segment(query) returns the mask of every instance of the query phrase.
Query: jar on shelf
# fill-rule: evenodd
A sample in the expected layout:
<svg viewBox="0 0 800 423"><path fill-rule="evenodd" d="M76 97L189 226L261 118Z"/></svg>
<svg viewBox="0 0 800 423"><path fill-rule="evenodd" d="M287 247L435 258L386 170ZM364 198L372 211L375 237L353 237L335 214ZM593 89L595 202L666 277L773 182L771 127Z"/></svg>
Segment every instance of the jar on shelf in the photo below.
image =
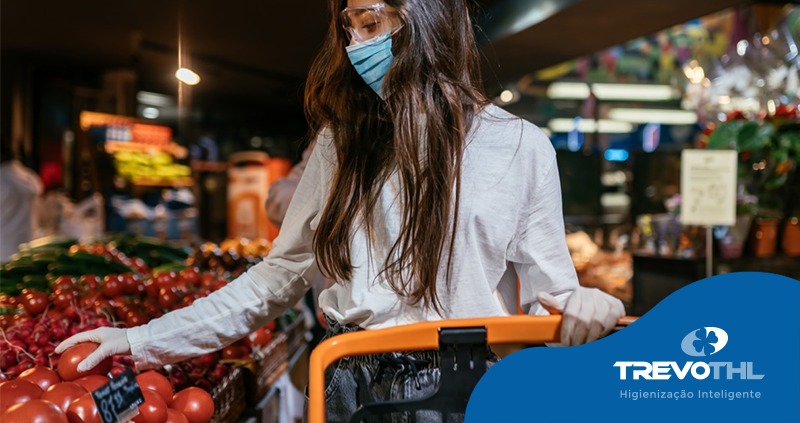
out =
<svg viewBox="0 0 800 423"><path fill-rule="evenodd" d="M779 224L779 220L771 218L757 218L753 223L753 228L750 240L750 249L753 256L758 257L771 257L775 255L777 248L777 240Z"/></svg>
<svg viewBox="0 0 800 423"><path fill-rule="evenodd" d="M800 218L796 217L790 217L785 222L782 235L782 249L784 253L789 256L800 256Z"/></svg>

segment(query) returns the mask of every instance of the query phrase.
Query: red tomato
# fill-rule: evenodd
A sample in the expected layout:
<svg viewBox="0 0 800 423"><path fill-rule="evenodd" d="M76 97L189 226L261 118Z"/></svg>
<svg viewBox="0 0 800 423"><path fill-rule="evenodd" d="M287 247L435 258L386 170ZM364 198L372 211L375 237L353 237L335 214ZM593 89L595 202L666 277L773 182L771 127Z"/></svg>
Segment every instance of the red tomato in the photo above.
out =
<svg viewBox="0 0 800 423"><path fill-rule="evenodd" d="M78 364L86 358L90 354L97 349L98 344L88 342L75 345L64 352L60 358L57 367L58 373L64 381L72 381L79 378L93 374L102 375L108 373L112 365L112 358L108 357L102 361L96 366L88 371L80 372L77 369Z"/></svg>
<svg viewBox="0 0 800 423"><path fill-rule="evenodd" d="M158 301L149 297L145 299L143 304L144 312L145 316L151 319L158 317L162 314L162 310L158 303Z"/></svg>
<svg viewBox="0 0 800 423"><path fill-rule="evenodd" d="M52 403L59 407L62 411L66 413L71 403L76 399L87 393L87 390L80 385L74 382L61 382L51 386L42 394L41 399Z"/></svg>
<svg viewBox="0 0 800 423"><path fill-rule="evenodd" d="M165 309L171 309L178 301L178 297L173 288L165 288L160 288L158 301L160 306Z"/></svg>
<svg viewBox="0 0 800 423"><path fill-rule="evenodd" d="M160 287L156 279L152 278L149 278L144 281L144 287L147 297L153 299L158 299Z"/></svg>
<svg viewBox="0 0 800 423"><path fill-rule="evenodd" d="M102 293L106 298L111 299L118 296L122 294L124 287L120 280L120 275L114 274L109 274L104 277L104 282L102 288Z"/></svg>
<svg viewBox="0 0 800 423"><path fill-rule="evenodd" d="M156 280L159 288L172 288L175 284L177 278L177 274L172 271L167 272L162 272L156 275Z"/></svg>
<svg viewBox="0 0 800 423"><path fill-rule="evenodd" d="M256 346L263 347L269 344L273 338L272 331L266 328L267 327L262 327L251 333L248 337L250 344Z"/></svg>
<svg viewBox="0 0 800 423"><path fill-rule="evenodd" d="M272 320L263 327L271 331L275 331L277 327L276 321L274 320Z"/></svg>
<svg viewBox="0 0 800 423"><path fill-rule="evenodd" d="M205 423L209 421L214 413L214 403L210 394L202 389L195 387L188 387L176 393L173 398L172 407L173 408L183 413L190 423Z"/></svg>
<svg viewBox="0 0 800 423"><path fill-rule="evenodd" d="M58 289L54 292L52 296L52 300L57 309L63 310L72 305L75 301L75 295L71 288L65 289Z"/></svg>
<svg viewBox="0 0 800 423"><path fill-rule="evenodd" d="M223 359L240 359L246 357L246 352L243 347L234 345L229 345L231 346L224 347L222 351L222 355Z"/></svg>
<svg viewBox="0 0 800 423"><path fill-rule="evenodd" d="M217 280L216 276L212 273L208 272L209 273L204 273L200 275L200 281L201 287L206 288L211 288Z"/></svg>
<svg viewBox="0 0 800 423"><path fill-rule="evenodd" d="M97 407L90 393L86 393L73 401L70 405L66 414L70 423L102 423Z"/></svg>
<svg viewBox="0 0 800 423"><path fill-rule="evenodd" d="M148 322L143 314L137 310L133 309L129 309L125 317L124 317L127 327L134 327L142 325Z"/></svg>
<svg viewBox="0 0 800 423"><path fill-rule="evenodd" d="M71 276L60 276L54 281L53 287L55 290L62 289L69 289L69 290L73 289L76 283L76 279Z"/></svg>
<svg viewBox="0 0 800 423"><path fill-rule="evenodd" d="M179 411L172 408L167 408L167 419L165 423L189 423L189 421L183 413Z"/></svg>
<svg viewBox="0 0 800 423"><path fill-rule="evenodd" d="M0 423L44 422L51 423L68 423L67 418L63 411L51 402L35 399L11 407L4 413L0 417Z"/></svg>
<svg viewBox="0 0 800 423"><path fill-rule="evenodd" d="M161 374L156 371L151 370L142 373L136 376L137 382L142 390L152 390L158 393L167 404L170 405L174 394L174 390L166 376Z"/></svg>
<svg viewBox="0 0 800 423"><path fill-rule="evenodd" d="M132 421L136 423L165 423L167 418L167 405L163 398L156 392L145 388L142 392L145 401L138 407L139 413Z"/></svg>
<svg viewBox="0 0 800 423"><path fill-rule="evenodd" d="M23 296L23 305L27 313L33 316L35 316L45 311L47 307L48 303L48 298L46 294L38 292L29 292Z"/></svg>
<svg viewBox="0 0 800 423"><path fill-rule="evenodd" d="M111 305L110 300L101 297L96 299L89 308L95 311L98 315L102 315L106 313L112 309Z"/></svg>
<svg viewBox="0 0 800 423"><path fill-rule="evenodd" d="M227 281L226 281L222 279L217 279L213 284L210 289L213 292L218 290L222 288L227 285Z"/></svg>
<svg viewBox="0 0 800 423"><path fill-rule="evenodd" d="M120 284L123 288L123 294L131 295L139 293L141 282L137 276L131 273L120 274L119 277Z"/></svg>
<svg viewBox="0 0 800 423"><path fill-rule="evenodd" d="M11 296L7 294L0 294L0 306L3 306L9 308L13 308L16 304L16 298Z"/></svg>
<svg viewBox="0 0 800 423"><path fill-rule="evenodd" d="M42 389L36 384L26 380L14 379L16 380L7 381L0 384L0 416L11 406L17 404L40 398L42 394Z"/></svg>
<svg viewBox="0 0 800 423"><path fill-rule="evenodd" d="M178 276L184 281L188 284L197 287L201 286L201 282L199 273L199 269L196 267L187 267L179 272Z"/></svg>
<svg viewBox="0 0 800 423"><path fill-rule="evenodd" d="M60 310L56 308L51 308L46 311L45 315L49 317L54 320L58 320L62 318L63 314L62 310Z"/></svg>
<svg viewBox="0 0 800 423"><path fill-rule="evenodd" d="M192 295L191 294L184 296L179 302L178 308L182 308L186 307L190 305L194 302L196 298Z"/></svg>
<svg viewBox="0 0 800 423"><path fill-rule="evenodd" d="M56 371L48 367L36 366L21 373L18 378L24 380L37 384L43 391L47 390L49 387L62 381L56 372Z"/></svg>
<svg viewBox="0 0 800 423"><path fill-rule="evenodd" d="M100 375L88 375L74 380L74 382L78 384L84 388L87 392L91 392L105 384L109 382L110 378L106 376Z"/></svg>
<svg viewBox="0 0 800 423"><path fill-rule="evenodd" d="M97 291L100 286L100 282L99 278L95 275L91 274L87 274L80 277L78 283L86 288L89 292L93 292Z"/></svg>

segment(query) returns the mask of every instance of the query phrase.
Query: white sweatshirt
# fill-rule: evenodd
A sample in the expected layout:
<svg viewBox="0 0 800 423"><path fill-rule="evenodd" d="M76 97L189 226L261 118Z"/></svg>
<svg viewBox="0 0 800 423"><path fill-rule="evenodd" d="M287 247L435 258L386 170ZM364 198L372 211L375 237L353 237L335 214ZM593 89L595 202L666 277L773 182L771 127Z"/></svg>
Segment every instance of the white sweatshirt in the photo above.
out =
<svg viewBox="0 0 800 423"><path fill-rule="evenodd" d="M553 147L540 129L490 104L478 115L468 137L463 161L461 198L449 293L444 288L444 262L440 268L439 284L443 315L408 304L398 297L379 274L387 253L397 237L402 214L396 200L400 195L398 179L392 177L382 186L376 218L375 233L369 254L364 232L355 229L351 243L351 258L354 267L352 280L334 285L320 294L319 302L324 312L341 323L350 323L371 329L432 320L509 315L516 312L518 303L529 314L547 314L536 302L536 294L542 290L553 294L563 304L579 283L566 246L557 166ZM333 179L336 158L329 135L323 134L318 140L271 252L264 260L224 288L186 308L171 313L127 332L136 366L141 369L154 367L218 349L240 338L278 316L303 296L317 272L312 245L312 240ZM521 286L517 295L517 276Z"/></svg>

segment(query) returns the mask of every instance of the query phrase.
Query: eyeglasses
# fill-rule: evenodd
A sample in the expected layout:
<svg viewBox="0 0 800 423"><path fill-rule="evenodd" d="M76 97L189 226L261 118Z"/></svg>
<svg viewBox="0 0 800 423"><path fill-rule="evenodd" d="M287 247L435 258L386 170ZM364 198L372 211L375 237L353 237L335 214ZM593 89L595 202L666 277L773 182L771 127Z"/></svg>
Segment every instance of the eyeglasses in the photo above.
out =
<svg viewBox="0 0 800 423"><path fill-rule="evenodd" d="M359 6L347 7L340 12L340 17L343 28L347 31L350 36L352 41L356 43L362 43L381 35L388 33L395 33L401 26L393 24L397 21L392 17L397 13L386 9L385 3L377 3L369 6Z"/></svg>

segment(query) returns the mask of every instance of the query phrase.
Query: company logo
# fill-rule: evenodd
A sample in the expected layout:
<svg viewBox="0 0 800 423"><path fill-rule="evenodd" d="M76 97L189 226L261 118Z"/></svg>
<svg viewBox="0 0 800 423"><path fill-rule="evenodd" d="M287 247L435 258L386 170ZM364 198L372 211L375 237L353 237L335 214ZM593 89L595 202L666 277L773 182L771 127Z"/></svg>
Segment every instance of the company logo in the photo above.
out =
<svg viewBox="0 0 800 423"><path fill-rule="evenodd" d="M714 327L703 327L691 332L684 337L681 343L681 348L683 352L690 356L696 357L709 356L721 351L726 345L728 341L728 334L722 329Z"/></svg>
<svg viewBox="0 0 800 423"><path fill-rule="evenodd" d="M710 378L715 380L724 379L761 380L765 375L755 373L753 362L718 362L690 361L683 363L672 361L616 361L613 366L619 369L620 380L627 380L631 378L635 380L668 380L674 376L678 379L683 380L688 377L699 380ZM719 352L728 344L728 334L722 329L714 327L702 327L691 332L684 337L681 343L681 348L684 353L693 357L707 357Z"/></svg>

